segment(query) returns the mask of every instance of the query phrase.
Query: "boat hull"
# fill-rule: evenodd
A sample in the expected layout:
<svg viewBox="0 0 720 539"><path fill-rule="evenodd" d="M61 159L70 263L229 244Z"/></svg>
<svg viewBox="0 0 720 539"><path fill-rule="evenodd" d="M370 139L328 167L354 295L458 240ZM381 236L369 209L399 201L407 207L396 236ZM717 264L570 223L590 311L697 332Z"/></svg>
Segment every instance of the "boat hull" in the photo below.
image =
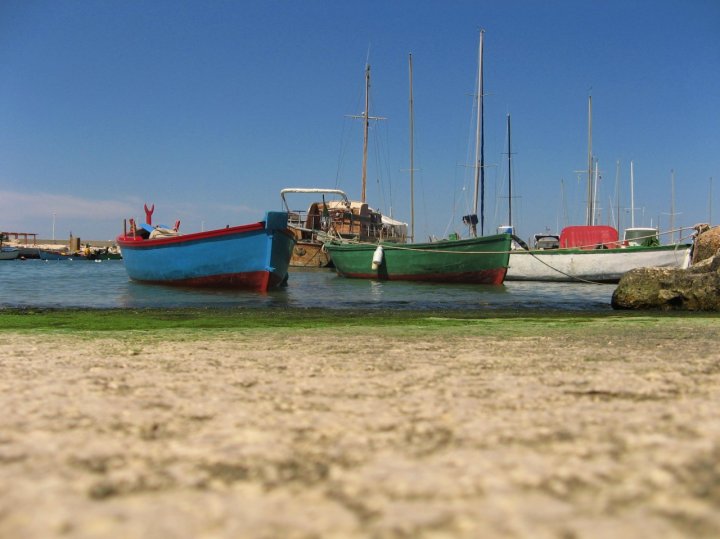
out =
<svg viewBox="0 0 720 539"><path fill-rule="evenodd" d="M418 244L410 244L382 243L383 254L381 263L373 270L373 258L378 244L327 243L326 246L338 274L344 277L384 280L423 281L451 283L491 284L498 285L503 283L508 263L511 236L506 234L478 238Z"/></svg>
<svg viewBox="0 0 720 539"><path fill-rule="evenodd" d="M574 282L584 280L596 282L613 283L618 282L624 273L639 267L660 267L683 268L689 265L690 244L652 247L631 247L611 249L584 250L580 249L534 250L527 251L521 250L511 251L506 281L541 281Z"/></svg>
<svg viewBox="0 0 720 539"><path fill-rule="evenodd" d="M18 258L20 254L20 250L16 248L12 247L3 247L0 251L0 260L13 260Z"/></svg>
<svg viewBox="0 0 720 539"><path fill-rule="evenodd" d="M284 283L287 279L289 263L294 242L293 234L287 229L287 212L268 212L263 222L192 234L151 239L145 239L122 236L117 239L127 273L131 279L142 282L185 286L236 288L264 291Z"/></svg>
<svg viewBox="0 0 720 539"><path fill-rule="evenodd" d="M86 256L79 254L73 254L56 251L45 249L38 249L37 252L38 256L41 260L52 261L63 261L82 260L86 260Z"/></svg>
<svg viewBox="0 0 720 539"><path fill-rule="evenodd" d="M291 257L290 266L294 267L317 268L321 268L330 267L332 264L328 254L322 249L323 245L319 242L301 240L297 240Z"/></svg>

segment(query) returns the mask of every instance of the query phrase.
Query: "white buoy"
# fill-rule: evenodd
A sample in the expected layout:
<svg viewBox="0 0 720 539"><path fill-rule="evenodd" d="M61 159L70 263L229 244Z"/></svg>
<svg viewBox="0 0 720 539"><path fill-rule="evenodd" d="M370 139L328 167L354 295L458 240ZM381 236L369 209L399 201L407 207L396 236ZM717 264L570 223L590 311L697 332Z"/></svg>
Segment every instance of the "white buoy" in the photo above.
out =
<svg viewBox="0 0 720 539"><path fill-rule="evenodd" d="M371 268L376 271L380 266L382 262L383 258L383 247L379 245L376 249L373 255Z"/></svg>

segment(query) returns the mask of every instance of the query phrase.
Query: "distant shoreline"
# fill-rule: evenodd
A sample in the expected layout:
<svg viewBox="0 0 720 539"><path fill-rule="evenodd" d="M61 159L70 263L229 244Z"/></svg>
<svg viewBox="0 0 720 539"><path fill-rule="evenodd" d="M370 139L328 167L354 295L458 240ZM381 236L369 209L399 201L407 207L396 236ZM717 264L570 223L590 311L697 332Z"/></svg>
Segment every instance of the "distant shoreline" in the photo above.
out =
<svg viewBox="0 0 720 539"><path fill-rule="evenodd" d="M69 239L41 239L39 238L33 243L18 242L12 238L8 243L20 246L32 247L37 246L68 246L69 242ZM80 238L80 242L82 246L89 245L92 247L109 247L117 244L114 240L88 240Z"/></svg>

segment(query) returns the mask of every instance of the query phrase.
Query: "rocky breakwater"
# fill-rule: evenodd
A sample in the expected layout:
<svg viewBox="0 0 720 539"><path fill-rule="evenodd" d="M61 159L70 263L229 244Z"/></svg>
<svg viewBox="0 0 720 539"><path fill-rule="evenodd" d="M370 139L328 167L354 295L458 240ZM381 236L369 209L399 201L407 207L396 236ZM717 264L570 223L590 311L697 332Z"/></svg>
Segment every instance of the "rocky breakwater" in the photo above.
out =
<svg viewBox="0 0 720 539"><path fill-rule="evenodd" d="M692 265L687 269L651 268L639 268L626 273L621 279L612 297L612 306L616 309L646 309L700 311L720 311L720 227L711 228L707 225L698 225L693 252Z"/></svg>

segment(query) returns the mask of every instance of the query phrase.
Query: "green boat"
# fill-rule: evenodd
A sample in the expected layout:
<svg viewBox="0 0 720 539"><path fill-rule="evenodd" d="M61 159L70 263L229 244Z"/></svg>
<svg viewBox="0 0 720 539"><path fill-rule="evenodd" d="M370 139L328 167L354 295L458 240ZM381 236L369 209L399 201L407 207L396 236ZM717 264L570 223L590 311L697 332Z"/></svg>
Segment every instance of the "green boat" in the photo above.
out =
<svg viewBox="0 0 720 539"><path fill-rule="evenodd" d="M512 236L507 233L484 236L484 218L480 220L480 236L477 235L478 218L477 213L478 192L482 195L484 209L484 160L482 144L476 144L475 189L473 213L463 217L463 222L470 227L470 238L460 239L454 233L452 239L426 243L400 243L384 242L374 243L337 239L326 242L323 247L329 254L338 274L345 277L384 280L425 281L444 283L461 283L499 285L503 283L509 264ZM414 215L413 204L413 156L412 143L413 135L412 58L410 54L410 132L411 136L410 169L411 215ZM482 30L480 36L478 75L479 86L476 96L478 103L478 141L482 139ZM364 152L363 167L363 201L365 189L365 166L366 152ZM414 216L411 220L411 237L414 238ZM365 112L364 117L367 132L368 116Z"/></svg>
<svg viewBox="0 0 720 539"><path fill-rule="evenodd" d="M344 277L384 280L411 280L450 283L492 284L498 285L503 283L508 265L512 237L508 233L467 239L445 240L428 243L400 244L385 242L379 244L373 243L354 243L334 241L325 244L325 248L329 252L338 274Z"/></svg>

